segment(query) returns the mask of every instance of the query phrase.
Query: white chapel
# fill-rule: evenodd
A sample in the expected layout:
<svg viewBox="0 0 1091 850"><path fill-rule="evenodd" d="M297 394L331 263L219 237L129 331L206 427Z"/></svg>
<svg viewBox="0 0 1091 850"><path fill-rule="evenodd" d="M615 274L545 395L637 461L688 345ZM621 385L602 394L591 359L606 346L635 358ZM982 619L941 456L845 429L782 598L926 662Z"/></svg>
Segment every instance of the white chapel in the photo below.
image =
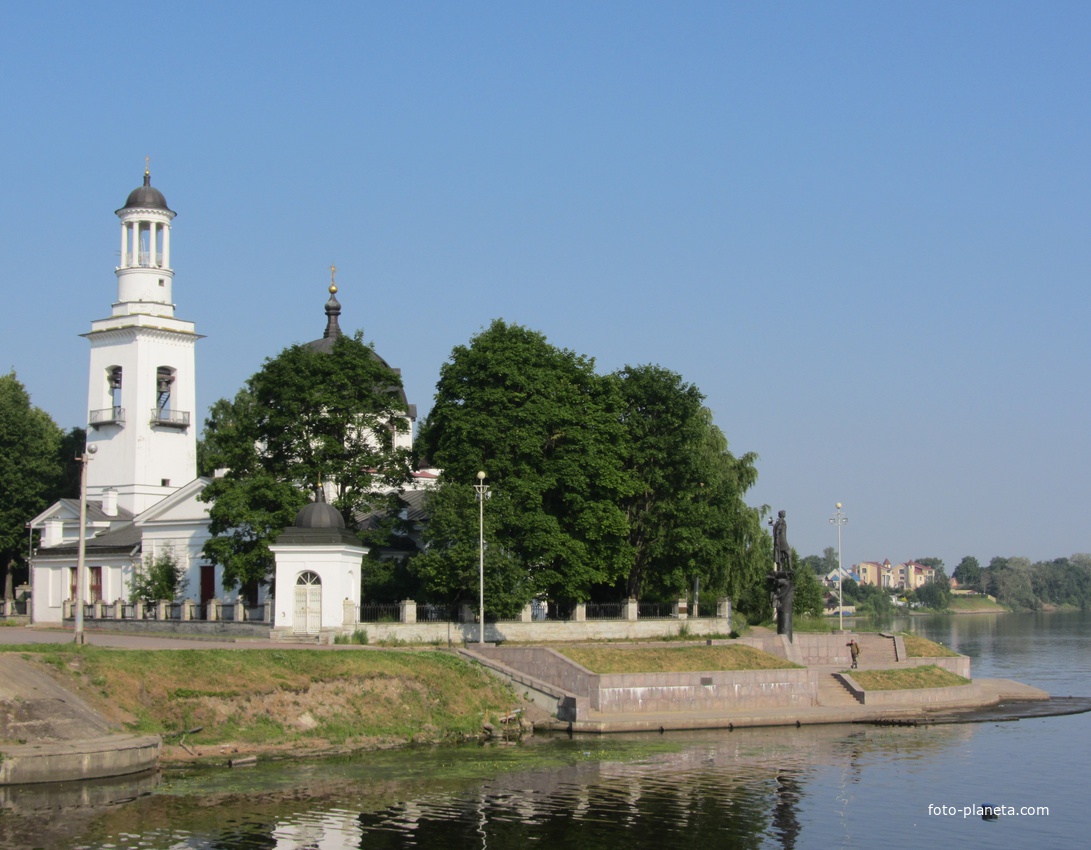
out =
<svg viewBox="0 0 1091 850"><path fill-rule="evenodd" d="M176 317L173 299L174 270L171 265L171 230L175 216L161 191L151 185L150 171L145 170L143 185L133 190L116 214L120 221L120 255L116 269L117 295L109 316L91 322L91 331L83 335L90 343L88 393L87 540L88 587L84 590L85 602L126 598L134 570L144 557L169 549L187 568L189 593L203 602L224 593L215 567L202 562L201 549L208 536L208 506L196 499L208 481L197 476L195 344L200 337L193 323ZM32 560L33 622L61 622L65 600L75 598L75 572L79 532L79 500L63 498L28 524L42 531L40 548Z"/></svg>
<svg viewBox="0 0 1091 850"><path fill-rule="evenodd" d="M32 622L62 623L73 600L109 604L128 600L132 579L144 560L168 553L185 568L185 596L204 608L209 601L226 597L221 568L209 563L201 551L209 535L209 505L197 499L211 480L197 475L195 344L200 338L193 323L175 316L171 254L173 212L145 169L143 184L132 191L117 215L120 221L120 261L116 268L117 296L109 316L91 322L88 394L85 548L86 584L77 594L76 580L80 524L80 499L61 499L27 524L41 531L40 546L31 559ZM329 506L321 502L308 505L275 545L276 573L273 588L279 601L269 622L280 631L317 632L343 623L345 602L359 605L361 560L366 551ZM331 280L324 335L306 345L316 351L328 352L341 334L336 284ZM407 495L411 508L418 509L424 491L435 483L436 470L418 470ZM396 435L399 447L411 448L416 410L398 387L408 427ZM268 601L269 588L259 588L258 604Z"/></svg>

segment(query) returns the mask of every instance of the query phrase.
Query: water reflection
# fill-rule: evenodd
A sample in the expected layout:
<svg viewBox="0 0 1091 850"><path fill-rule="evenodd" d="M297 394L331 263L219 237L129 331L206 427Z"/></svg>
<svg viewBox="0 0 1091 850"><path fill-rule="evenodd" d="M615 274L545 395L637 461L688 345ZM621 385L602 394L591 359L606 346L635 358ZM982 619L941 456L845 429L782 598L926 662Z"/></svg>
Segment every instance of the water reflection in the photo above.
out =
<svg viewBox="0 0 1091 850"><path fill-rule="evenodd" d="M1091 715L997 724L916 727L836 726L544 739L523 747L473 747L382 752L331 759L264 764L250 770L194 769L167 772L153 794L122 805L94 788L7 792L0 815L0 847L149 848L247 850L335 850L376 847L511 848L550 842L566 848L645 848L707 843L726 848L864 847L968 844L972 846L1064 846L1066 837L1091 832L1091 817L1082 799L1085 752L1091 741ZM1036 615L1000 617L914 618L906 627L972 655L977 676L1009 676L1059 693L1091 695L1085 648L1091 617L1057 615L1043 623ZM927 804L981 802L1050 804L1051 818L1015 820L982 829L981 821L929 819Z"/></svg>

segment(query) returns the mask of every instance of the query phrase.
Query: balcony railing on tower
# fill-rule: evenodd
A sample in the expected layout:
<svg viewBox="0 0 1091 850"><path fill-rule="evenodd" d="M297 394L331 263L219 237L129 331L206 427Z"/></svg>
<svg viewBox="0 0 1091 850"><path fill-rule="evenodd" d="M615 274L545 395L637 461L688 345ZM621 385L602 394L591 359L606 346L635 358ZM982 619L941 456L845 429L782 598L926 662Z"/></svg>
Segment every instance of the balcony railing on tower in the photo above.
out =
<svg viewBox="0 0 1091 850"><path fill-rule="evenodd" d="M190 413L186 411L170 410L158 408L154 408L151 413L151 425L158 426L184 429L189 427L190 423Z"/></svg>
<svg viewBox="0 0 1091 850"><path fill-rule="evenodd" d="M125 420L125 411L123 407L116 406L108 408L90 411L89 418L89 425L94 428L109 424L124 424Z"/></svg>

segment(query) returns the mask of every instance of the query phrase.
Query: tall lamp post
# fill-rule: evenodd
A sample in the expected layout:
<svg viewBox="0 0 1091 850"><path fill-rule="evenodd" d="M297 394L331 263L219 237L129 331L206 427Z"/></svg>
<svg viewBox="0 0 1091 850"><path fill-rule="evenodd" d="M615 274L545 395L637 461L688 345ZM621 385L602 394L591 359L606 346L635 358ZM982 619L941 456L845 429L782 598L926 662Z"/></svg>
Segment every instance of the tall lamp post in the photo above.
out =
<svg viewBox="0 0 1091 850"><path fill-rule="evenodd" d="M483 525L483 508L485 499L489 496L489 490L485 482L486 475L485 471L479 471L477 475L478 483L474 486L479 504L479 644L484 645L485 622L484 615L484 548Z"/></svg>
<svg viewBox="0 0 1091 850"><path fill-rule="evenodd" d="M837 525L838 541L838 572L839 630L843 631L843 573L841 553L841 528L848 520L847 516L843 515L842 510L842 503L838 502L836 505L836 514L829 519L829 523Z"/></svg>
<svg viewBox="0 0 1091 850"><path fill-rule="evenodd" d="M81 644L85 643L84 625L85 554L87 469L89 463L97 449L96 444L86 445L84 453L79 458L81 465L79 534L77 553L77 559L74 625L74 644Z"/></svg>

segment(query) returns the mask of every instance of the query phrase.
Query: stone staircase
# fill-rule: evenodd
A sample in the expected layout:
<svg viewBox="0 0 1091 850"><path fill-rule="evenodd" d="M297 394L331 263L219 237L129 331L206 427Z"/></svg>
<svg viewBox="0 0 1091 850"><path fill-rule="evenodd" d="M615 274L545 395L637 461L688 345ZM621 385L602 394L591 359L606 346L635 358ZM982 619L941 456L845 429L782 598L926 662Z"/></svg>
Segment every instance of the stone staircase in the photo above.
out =
<svg viewBox="0 0 1091 850"><path fill-rule="evenodd" d="M887 668L895 665L898 661L895 650L895 643L893 638L874 633L866 633L854 635L860 648L859 664L860 668Z"/></svg>
<svg viewBox="0 0 1091 850"><path fill-rule="evenodd" d="M855 706L861 704L857 698L833 672L819 676L818 684L818 704L823 707Z"/></svg>

